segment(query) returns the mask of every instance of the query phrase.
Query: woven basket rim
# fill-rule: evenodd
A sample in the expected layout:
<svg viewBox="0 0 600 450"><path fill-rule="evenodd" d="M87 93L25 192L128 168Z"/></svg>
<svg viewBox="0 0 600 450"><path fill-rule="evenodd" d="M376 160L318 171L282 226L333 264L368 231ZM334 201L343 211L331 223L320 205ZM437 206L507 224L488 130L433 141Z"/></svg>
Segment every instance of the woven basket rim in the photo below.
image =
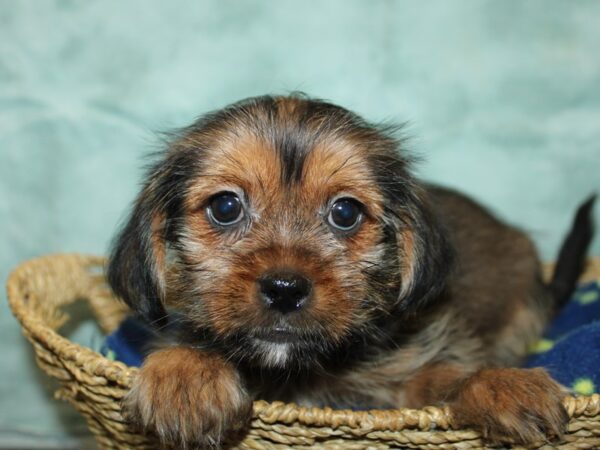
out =
<svg viewBox="0 0 600 450"><path fill-rule="evenodd" d="M119 361L110 360L101 354L89 348L71 341L51 328L40 314L28 306L28 299L24 291L32 271L41 266L49 266L58 261L65 261L86 267L104 266L105 258L97 256L72 253L60 253L34 258L20 263L10 274L7 280L7 292L8 302L13 313L21 325L24 333L53 353L73 362L88 373L96 376L97 385L107 385L111 382L125 388L129 388L139 368L130 367ZM254 404L254 418L258 418L267 423L281 422L290 424L296 422L309 426L321 426L324 422L330 428L348 427L374 430L399 431L409 428L431 430L432 426L441 430L451 428L452 418L448 407L429 406L419 410L405 408L385 410L378 409L362 410L335 409L328 407L304 407L291 403L275 402L271 403L258 399ZM566 396L563 401L570 417L597 415L600 410L600 394L593 394L589 396ZM600 278L600 257L589 258L587 279ZM465 430L471 438L477 437L478 433ZM551 268L551 263L544 266L545 273ZM595 276L589 276L590 270Z"/></svg>
<svg viewBox="0 0 600 450"><path fill-rule="evenodd" d="M31 268L41 262L51 264L54 260L66 258L79 260L86 266L104 265L105 259L97 256L71 253L59 253L30 259L18 265L10 274L7 280L7 294L8 302L14 315L20 323L24 331L40 342L44 342L49 350L65 358L74 362L78 365L90 369L94 374L108 379L128 388L132 378L137 373L138 368L130 367L119 361L111 360L90 348L71 341L48 326L46 322L38 313L27 306L27 299L19 295L21 281L28 276Z"/></svg>

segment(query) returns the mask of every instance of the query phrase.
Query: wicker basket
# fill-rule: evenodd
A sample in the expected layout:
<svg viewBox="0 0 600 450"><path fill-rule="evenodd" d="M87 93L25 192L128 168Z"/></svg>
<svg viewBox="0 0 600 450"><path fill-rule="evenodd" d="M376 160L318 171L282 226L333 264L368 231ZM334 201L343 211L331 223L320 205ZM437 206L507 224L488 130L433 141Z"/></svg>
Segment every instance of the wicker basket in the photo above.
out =
<svg viewBox="0 0 600 450"><path fill-rule="evenodd" d="M80 299L87 301L101 328L107 333L116 328L127 309L109 293L102 276L103 258L76 255L55 255L32 260L21 264L10 276L8 282L8 299L13 312L22 325L25 336L33 345L38 363L45 372L59 380L61 385L55 397L69 401L82 413L101 448L148 449L160 447L152 437L141 435L127 425L122 418L120 404L138 370L112 361L89 349L75 344L56 333L69 319L64 307ZM293 404L258 402L254 404L253 419L249 433L238 448L247 449L315 448L374 449L405 448L440 449L486 449L477 432L451 428L452 419L447 408L428 407L421 410L355 411L299 407ZM542 442L529 448L600 449L600 394L586 397L566 397L564 403L571 419L563 442L551 446ZM590 260L584 279L600 278L600 259Z"/></svg>

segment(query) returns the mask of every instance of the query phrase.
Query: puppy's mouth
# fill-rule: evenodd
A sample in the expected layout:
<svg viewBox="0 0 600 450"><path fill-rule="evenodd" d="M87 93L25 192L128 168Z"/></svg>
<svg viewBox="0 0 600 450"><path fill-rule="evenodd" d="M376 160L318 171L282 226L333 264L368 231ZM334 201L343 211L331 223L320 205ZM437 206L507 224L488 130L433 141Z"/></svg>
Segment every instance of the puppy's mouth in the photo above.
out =
<svg viewBox="0 0 600 450"><path fill-rule="evenodd" d="M252 334L252 338L269 343L294 343L300 341L300 333L292 329L285 327L278 326L270 328L263 328L255 330Z"/></svg>

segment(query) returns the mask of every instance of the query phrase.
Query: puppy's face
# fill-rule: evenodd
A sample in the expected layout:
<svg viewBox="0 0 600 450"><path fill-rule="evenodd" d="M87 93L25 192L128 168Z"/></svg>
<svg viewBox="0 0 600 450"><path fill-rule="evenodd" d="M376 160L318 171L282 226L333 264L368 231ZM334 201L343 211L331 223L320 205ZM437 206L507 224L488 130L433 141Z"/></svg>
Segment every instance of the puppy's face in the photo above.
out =
<svg viewBox="0 0 600 450"><path fill-rule="evenodd" d="M109 279L116 293L152 321L160 321L172 310L177 310L199 335L235 358L269 366L284 366L291 363L309 364L357 340L383 338L382 318L418 304L436 291L445 269L432 266L445 263L443 238L422 199L422 193L407 172L407 163L398 152L396 140L346 110L330 104L297 97L263 97L242 102L202 118L174 141L164 158L151 171L130 220L117 240L109 268Z"/></svg>

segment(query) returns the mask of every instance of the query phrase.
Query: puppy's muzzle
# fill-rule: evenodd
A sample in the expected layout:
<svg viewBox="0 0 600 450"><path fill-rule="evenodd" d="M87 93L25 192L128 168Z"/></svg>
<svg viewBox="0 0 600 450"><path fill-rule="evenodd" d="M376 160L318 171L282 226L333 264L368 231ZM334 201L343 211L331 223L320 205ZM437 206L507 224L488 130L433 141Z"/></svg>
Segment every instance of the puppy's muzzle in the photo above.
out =
<svg viewBox="0 0 600 450"><path fill-rule="evenodd" d="M283 272L269 273L258 280L260 298L269 309L285 314L300 310L308 303L312 289L312 283L306 278L294 272L285 271Z"/></svg>

